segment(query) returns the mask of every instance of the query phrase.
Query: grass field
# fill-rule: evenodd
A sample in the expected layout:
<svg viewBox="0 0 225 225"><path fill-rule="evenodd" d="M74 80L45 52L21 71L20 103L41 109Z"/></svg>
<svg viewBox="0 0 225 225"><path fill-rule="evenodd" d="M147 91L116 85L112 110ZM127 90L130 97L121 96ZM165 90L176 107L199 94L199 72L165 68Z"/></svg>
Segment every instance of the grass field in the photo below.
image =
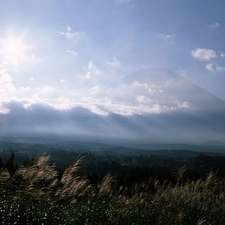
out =
<svg viewBox="0 0 225 225"><path fill-rule="evenodd" d="M49 155L43 155L30 165L25 167L20 167L12 177L6 169L1 169L0 174L0 224L69 224L80 224L84 225L101 224L114 224L123 225L133 224L137 225L152 224L172 225L176 224L183 225L195 225L206 224L225 225L225 179L218 176L215 172L210 172L205 180L183 181L182 177L185 170L185 166L174 172L177 182L175 185L165 180L162 184L155 178L150 178L143 182L135 184L131 186L118 186L117 179L109 174L104 177L97 185L92 185L83 172L84 164L83 158L81 158L64 170L63 174L59 175L55 165L49 164Z"/></svg>

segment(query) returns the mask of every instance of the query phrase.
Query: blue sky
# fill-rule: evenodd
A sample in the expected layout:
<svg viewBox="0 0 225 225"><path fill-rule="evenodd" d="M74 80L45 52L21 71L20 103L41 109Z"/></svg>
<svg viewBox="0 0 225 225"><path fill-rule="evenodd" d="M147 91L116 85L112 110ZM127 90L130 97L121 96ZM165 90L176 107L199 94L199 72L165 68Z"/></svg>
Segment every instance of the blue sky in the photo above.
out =
<svg viewBox="0 0 225 225"><path fill-rule="evenodd" d="M7 113L7 109L3 107L7 102L14 101L21 102L25 108L33 104L47 104L59 109L68 109L78 105L85 105L95 101L94 96L106 87L125 76L140 69L150 68L167 68L183 76L221 99L225 100L225 47L224 43L225 29L224 18L225 0L156 0L70 0L56 1L51 0L13 1L0 1L0 113Z"/></svg>

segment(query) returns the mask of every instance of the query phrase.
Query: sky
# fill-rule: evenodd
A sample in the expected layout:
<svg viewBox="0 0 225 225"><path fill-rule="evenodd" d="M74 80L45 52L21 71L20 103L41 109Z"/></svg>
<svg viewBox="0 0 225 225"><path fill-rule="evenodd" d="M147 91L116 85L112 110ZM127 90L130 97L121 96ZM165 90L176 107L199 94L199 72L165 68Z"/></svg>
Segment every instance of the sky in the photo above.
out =
<svg viewBox="0 0 225 225"><path fill-rule="evenodd" d="M58 110L70 109L76 106L82 106L94 102L95 96L107 87L129 74L141 69L160 69L167 68L183 76L221 99L225 101L225 47L224 43L225 29L224 17L225 0L169 0L67 0L34 0L6 1L0 0L0 113L5 114L9 112L7 105L11 102L20 102L24 108L28 108L33 104L41 104L51 106Z"/></svg>

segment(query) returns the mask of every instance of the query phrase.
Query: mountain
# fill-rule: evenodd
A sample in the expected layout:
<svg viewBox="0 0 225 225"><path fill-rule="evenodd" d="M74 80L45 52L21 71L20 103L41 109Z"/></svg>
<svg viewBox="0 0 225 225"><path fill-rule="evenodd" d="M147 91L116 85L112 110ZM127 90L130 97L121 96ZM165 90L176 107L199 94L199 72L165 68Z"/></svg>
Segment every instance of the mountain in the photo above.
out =
<svg viewBox="0 0 225 225"><path fill-rule="evenodd" d="M34 104L27 108L22 103L13 101L5 103L4 107L9 110L9 114L0 114L0 135L36 135L41 136L52 135L56 137L63 136L68 137L75 140L125 143L125 142L146 144L151 143L202 143L208 140L213 140L224 141L225 133L225 102L199 87L186 79L186 78L166 69L159 70L140 70L129 75L114 83L103 91L87 97L85 102L76 107L70 109L60 110L48 105L38 104Z"/></svg>
<svg viewBox="0 0 225 225"><path fill-rule="evenodd" d="M133 73L129 75L117 82L111 85L108 90L109 97L114 101L123 100L135 104L145 104L149 106L153 106L155 104L162 106L162 110L168 108L174 107L175 108L190 108L198 110L201 109L209 110L210 109L225 109L225 102L184 78L184 77L177 74L167 69L161 69L155 70L145 69Z"/></svg>
<svg viewBox="0 0 225 225"><path fill-rule="evenodd" d="M205 142L204 141L204 145L213 146L224 146L225 148L225 142L214 140L209 140Z"/></svg>

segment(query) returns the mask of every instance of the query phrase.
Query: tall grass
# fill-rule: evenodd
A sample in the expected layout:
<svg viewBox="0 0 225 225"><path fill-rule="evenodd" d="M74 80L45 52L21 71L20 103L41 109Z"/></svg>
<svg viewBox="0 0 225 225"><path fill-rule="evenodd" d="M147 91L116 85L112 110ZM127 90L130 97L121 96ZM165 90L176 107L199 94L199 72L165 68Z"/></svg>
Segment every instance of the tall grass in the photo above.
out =
<svg viewBox="0 0 225 225"><path fill-rule="evenodd" d="M49 163L50 156L46 154L34 161L32 165L25 167L20 167L18 171L10 178L9 174L5 169L0 170L0 224L84 224L88 225L97 224L133 224L172 225L176 224L181 225L186 225L190 224L203 225L212 224L219 225L225 224L225 178L219 177L216 173L210 172L205 180L201 180L184 182L182 178L185 171L186 167L182 167L174 173L177 178L177 185L173 185L167 181L161 183L156 179L151 178L142 183L138 183L130 187L122 186L118 187L116 178L108 174L100 181L98 185L91 185L84 172L85 165L84 158L78 158L76 162L66 168L62 175L59 174L54 164ZM16 184L17 188L13 188Z"/></svg>
<svg viewBox="0 0 225 225"><path fill-rule="evenodd" d="M0 185L1 185L7 182L8 180L9 182L10 177L10 173L6 170L8 169L2 168L0 170Z"/></svg>
<svg viewBox="0 0 225 225"><path fill-rule="evenodd" d="M19 181L19 184L23 191L26 192L33 194L37 196L42 196L52 194L54 190L58 184L58 176L59 176L55 165L50 165L49 160L51 155L45 154L41 156L34 161L32 165L28 166L21 166L17 171L14 176L14 180Z"/></svg>
<svg viewBox="0 0 225 225"><path fill-rule="evenodd" d="M89 185L89 181L83 174L83 172L85 165L83 158L85 157L80 157L82 158L78 158L76 162L66 168L59 182L59 186L56 192L56 196L59 196L60 198L73 197L79 197L88 195L90 191L91 186Z"/></svg>

